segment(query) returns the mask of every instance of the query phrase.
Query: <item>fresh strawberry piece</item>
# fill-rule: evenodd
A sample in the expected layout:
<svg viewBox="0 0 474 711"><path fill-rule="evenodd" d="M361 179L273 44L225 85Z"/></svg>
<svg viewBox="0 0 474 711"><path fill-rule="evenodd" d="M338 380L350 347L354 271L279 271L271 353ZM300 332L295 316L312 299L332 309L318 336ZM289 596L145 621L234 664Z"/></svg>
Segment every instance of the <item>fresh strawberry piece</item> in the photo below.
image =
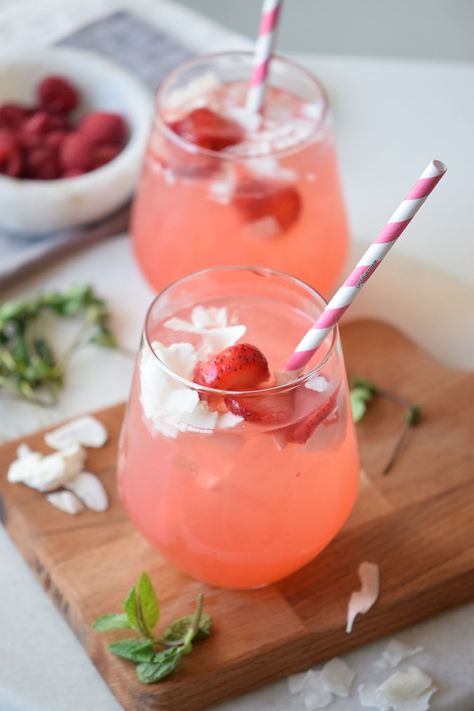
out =
<svg viewBox="0 0 474 711"><path fill-rule="evenodd" d="M205 107L201 107L193 110L181 119L170 124L173 131L186 141L193 144L209 150L220 151L227 147L241 142L244 137L244 132L241 126L236 122L230 119L224 117Z"/></svg>
<svg viewBox="0 0 474 711"><path fill-rule="evenodd" d="M272 217L276 220L281 230L285 232L297 219L301 210L301 196L294 186L280 182L273 182L256 179L247 179L238 185L233 197L233 203L247 222L253 222L263 218Z"/></svg>
<svg viewBox="0 0 474 711"><path fill-rule="evenodd" d="M102 144L94 147L92 154L92 161L91 166L93 170L105 165L118 156L122 149L121 145L111 144Z"/></svg>
<svg viewBox="0 0 474 711"><path fill-rule="evenodd" d="M19 177L22 171L23 167L22 151L19 143L16 141L13 133L5 130L0 130L0 173L12 177Z"/></svg>
<svg viewBox="0 0 474 711"><path fill-rule="evenodd" d="M49 113L60 114L66 114L77 108L79 101L79 96L77 91L70 81L61 76L48 76L39 85L37 89L37 93L40 105Z"/></svg>
<svg viewBox="0 0 474 711"><path fill-rule="evenodd" d="M21 105L13 103L3 104L0 108L0 128L5 129L16 130L20 129L29 115L29 110Z"/></svg>
<svg viewBox="0 0 474 711"><path fill-rule="evenodd" d="M339 387L329 397L312 412L297 423L286 430L286 438L289 442L303 444L309 440L318 426L325 421L328 416L332 413L336 406Z"/></svg>
<svg viewBox="0 0 474 711"><path fill-rule="evenodd" d="M283 392L283 393L238 397L234 398L229 396L225 397L225 402L229 410L234 414L242 417L247 421L264 425L282 425L290 422L294 412L294 400L292 391Z"/></svg>
<svg viewBox="0 0 474 711"><path fill-rule="evenodd" d="M38 180L50 180L58 178L60 173L59 163L57 157L57 151L53 148L47 145L43 145L27 150L25 158L25 177L29 179Z"/></svg>
<svg viewBox="0 0 474 711"><path fill-rule="evenodd" d="M212 388L224 390L243 390L256 387L269 377L268 363L261 351L251 344L239 343L225 349L197 367L194 376L194 382Z"/></svg>
<svg viewBox="0 0 474 711"><path fill-rule="evenodd" d="M108 144L117 144L121 147L125 142L127 135L127 126L125 120L121 115L114 113L102 111L98 111L90 113L83 117L79 125L79 132L88 139L89 143L93 145Z"/></svg>
<svg viewBox="0 0 474 711"><path fill-rule="evenodd" d="M65 137L60 147L60 161L63 169L66 170L79 168L87 171L92 167L93 155L93 147L84 135L78 132L72 132Z"/></svg>

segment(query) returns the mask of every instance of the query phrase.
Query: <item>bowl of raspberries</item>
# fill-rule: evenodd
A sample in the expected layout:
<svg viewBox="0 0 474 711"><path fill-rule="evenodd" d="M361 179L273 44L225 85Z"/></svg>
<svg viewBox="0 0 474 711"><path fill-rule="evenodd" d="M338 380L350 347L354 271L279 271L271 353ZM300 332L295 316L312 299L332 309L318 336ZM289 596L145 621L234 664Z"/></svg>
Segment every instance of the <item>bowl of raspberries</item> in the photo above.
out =
<svg viewBox="0 0 474 711"><path fill-rule="evenodd" d="M153 111L152 93L132 74L102 56L81 50L66 48L53 49L3 58L0 63L0 231L26 237L44 236L62 230L96 222L112 213L130 199L136 184L148 137Z"/></svg>

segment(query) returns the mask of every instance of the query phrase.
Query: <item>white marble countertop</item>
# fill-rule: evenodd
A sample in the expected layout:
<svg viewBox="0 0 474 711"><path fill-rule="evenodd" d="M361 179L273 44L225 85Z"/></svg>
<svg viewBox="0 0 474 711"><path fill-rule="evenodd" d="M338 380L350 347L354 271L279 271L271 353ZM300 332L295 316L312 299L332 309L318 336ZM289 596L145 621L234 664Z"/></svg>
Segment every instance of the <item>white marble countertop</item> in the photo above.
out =
<svg viewBox="0 0 474 711"><path fill-rule="evenodd" d="M472 189L468 152L474 123L473 66L454 62L444 63L325 57L302 57L326 82L334 108L343 179L354 236L352 260L376 233L430 157L441 158L450 170L431 200L350 311L350 318L367 315L392 321L439 359L458 368L474 367L474 282L471 209ZM65 711L118 711L120 707L6 535L0 529L0 711ZM135 266L126 236L120 236L63 262L11 290L8 296L39 289L85 281L94 283L109 302L115 315L115 328L123 344L136 348L145 309L152 295ZM430 706L435 711L471 711L474 707L474 607L473 603L425 622L398 634L404 641L422 646L427 650L418 662L433 677L439 689ZM104 354L92 348L73 360L67 389L58 408L41 417L28 406L0 403L1 435L11 437L73 414L110 404L126 397L131 373L131 362L118 354ZM30 0L0 10L0 26L7 48L24 43L40 47L109 9L128 5L117 0L69 0L66 9L60 0L49 0L40 5ZM216 707L221 711L295 711L302 708L282 682ZM128 0L131 7L179 35L189 23L189 12L163 0ZM193 17L193 40L197 49L217 49L244 44L243 40L199 17ZM385 644L382 640L346 655L360 682L375 678L372 663ZM354 711L360 707L355 696L327 707L336 711Z"/></svg>

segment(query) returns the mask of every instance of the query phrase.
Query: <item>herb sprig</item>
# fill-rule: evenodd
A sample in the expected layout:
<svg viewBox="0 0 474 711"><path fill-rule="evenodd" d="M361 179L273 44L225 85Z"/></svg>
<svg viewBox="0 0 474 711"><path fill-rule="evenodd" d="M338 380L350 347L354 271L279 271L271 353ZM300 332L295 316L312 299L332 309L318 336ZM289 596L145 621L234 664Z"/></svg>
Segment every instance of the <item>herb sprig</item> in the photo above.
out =
<svg viewBox="0 0 474 711"><path fill-rule="evenodd" d="M156 592L149 576L146 572L141 572L137 584L132 587L127 597L123 602L124 613L102 615L93 624L93 629L102 632L120 629L132 630L140 636L125 638L109 645L108 648L113 654L136 664L136 672L140 681L147 684L158 682L168 676L178 668L184 655L189 654L193 648L193 643L206 638L211 634L212 624L212 617L203 610L203 595L199 593L194 613L174 620L159 637L154 632L160 618L160 607Z"/></svg>
<svg viewBox="0 0 474 711"><path fill-rule="evenodd" d="M66 368L71 356L78 348L90 343L109 348L117 348L117 343L109 324L110 314L105 301L97 295L91 285L78 285L63 292L53 291L42 293L35 298L11 300L0 305L0 387L30 402L46 406L56 403L58 392L64 382ZM48 340L37 333L37 322L44 312L49 312L60 318L81 318L82 322L77 336L59 360Z"/></svg>
<svg viewBox="0 0 474 711"><path fill-rule="evenodd" d="M402 416L404 424L403 428L391 452L383 470L383 474L389 473L407 442L410 432L414 426L419 423L421 416L421 409L419 405L411 402L395 393L379 387L374 383L360 377L356 377L351 380L350 399L353 419L356 424L363 418L367 411L367 407L377 396L386 398L395 402L403 407L404 411Z"/></svg>

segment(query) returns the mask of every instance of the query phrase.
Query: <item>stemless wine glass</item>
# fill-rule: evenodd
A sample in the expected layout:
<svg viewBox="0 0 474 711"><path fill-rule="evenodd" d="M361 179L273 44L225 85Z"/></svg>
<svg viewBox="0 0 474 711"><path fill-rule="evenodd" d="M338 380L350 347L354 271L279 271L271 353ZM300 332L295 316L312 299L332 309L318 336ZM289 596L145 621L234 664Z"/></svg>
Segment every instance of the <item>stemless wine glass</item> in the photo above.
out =
<svg viewBox="0 0 474 711"><path fill-rule="evenodd" d="M348 230L337 166L336 154L326 93L319 81L305 69L277 55L272 59L262 121L245 110L245 101L254 56L247 52L228 52L199 58L181 65L170 73L158 91L154 123L133 210L132 232L135 255L146 278L155 289L162 289L170 281L196 270L223 264L258 264L287 271L305 280L327 296L335 285L343 265L348 247ZM207 114L208 108L226 119L224 124Z"/></svg>
<svg viewBox="0 0 474 711"><path fill-rule="evenodd" d="M227 268L207 269L178 280L156 297L147 314L119 450L118 480L122 500L134 524L169 561L196 578L221 587L256 588L273 582L304 566L332 540L350 513L358 492L359 461L354 429L349 410L347 385L337 326L329 334L306 371L287 382L277 377L295 343L325 307L324 299L308 285L289 275L263 268ZM274 378L258 390L224 391L197 385L192 379L198 364L222 346L236 341L254 344L266 355Z"/></svg>

